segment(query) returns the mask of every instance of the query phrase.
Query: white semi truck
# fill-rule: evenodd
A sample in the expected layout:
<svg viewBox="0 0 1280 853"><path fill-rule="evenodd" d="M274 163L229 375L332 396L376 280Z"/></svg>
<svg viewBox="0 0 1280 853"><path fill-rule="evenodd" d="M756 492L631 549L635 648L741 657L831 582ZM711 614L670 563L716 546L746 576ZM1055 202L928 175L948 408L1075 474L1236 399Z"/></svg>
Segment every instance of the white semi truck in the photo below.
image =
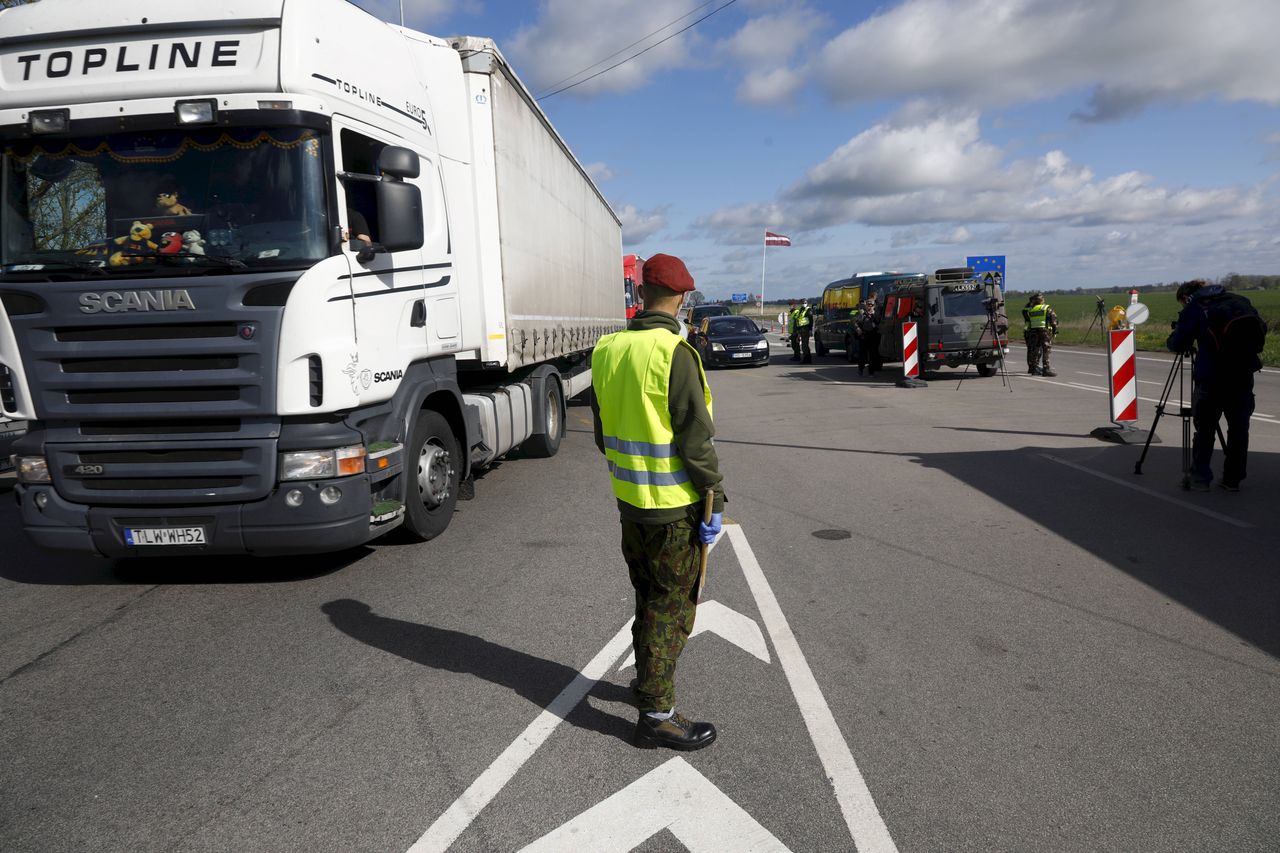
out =
<svg viewBox="0 0 1280 853"><path fill-rule="evenodd" d="M0 229L0 365L12 387L5 414L31 424L14 449L23 527L42 546L111 556L173 553L270 554L330 551L358 545L401 525L420 541L443 532L473 471L516 448L531 456L552 456L564 432L565 401L590 385L589 353L600 336L624 326L620 221L491 41L477 37L443 39L389 25L341 0L206 0L200 2L46 0L0 13L0 145L3 149Z"/></svg>

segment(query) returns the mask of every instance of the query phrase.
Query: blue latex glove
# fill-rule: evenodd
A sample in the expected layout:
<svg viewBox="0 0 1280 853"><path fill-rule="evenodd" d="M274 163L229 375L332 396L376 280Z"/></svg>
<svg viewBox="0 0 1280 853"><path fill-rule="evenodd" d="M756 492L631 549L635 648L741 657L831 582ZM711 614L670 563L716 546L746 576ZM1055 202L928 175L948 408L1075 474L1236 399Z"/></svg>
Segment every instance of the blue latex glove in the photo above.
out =
<svg viewBox="0 0 1280 853"><path fill-rule="evenodd" d="M701 543L706 544L712 544L722 529L722 513L717 512L712 514L710 523L700 521L698 536Z"/></svg>

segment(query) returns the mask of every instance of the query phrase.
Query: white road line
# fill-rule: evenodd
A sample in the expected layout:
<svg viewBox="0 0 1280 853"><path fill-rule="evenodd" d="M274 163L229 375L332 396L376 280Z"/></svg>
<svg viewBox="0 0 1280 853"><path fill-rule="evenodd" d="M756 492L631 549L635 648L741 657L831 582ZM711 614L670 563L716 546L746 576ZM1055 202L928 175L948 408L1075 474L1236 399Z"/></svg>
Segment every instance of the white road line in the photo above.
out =
<svg viewBox="0 0 1280 853"><path fill-rule="evenodd" d="M1254 525L1205 508L1193 503L1175 498L1117 477L1088 468L1049 454L1039 454L1044 458L1051 461L1130 489L1232 525L1242 528L1253 528Z"/></svg>
<svg viewBox="0 0 1280 853"><path fill-rule="evenodd" d="M1024 380L1052 384L1062 387L1089 391L1106 395L1108 390L1074 382L1062 382L1042 377L1024 375L1019 378ZM1266 423L1280 423L1275 416L1254 412L1251 419ZM1169 399L1169 407L1190 405L1190 401L1184 401ZM1159 404L1159 399L1139 396L1136 399L1154 404ZM1171 416L1176 416L1176 412L1168 412Z"/></svg>
<svg viewBox="0 0 1280 853"><path fill-rule="evenodd" d="M1095 351L1078 349L1074 349L1063 347L1055 347L1055 351L1060 353L1084 355L1105 358L1108 354L1104 351ZM1136 356L1137 360L1158 362L1168 365L1171 359L1154 357ZM1280 375L1280 370L1267 368L1264 367L1260 372L1266 374L1273 374ZM1025 350L1025 346L1013 344L1010 344L1011 349Z"/></svg>
<svg viewBox="0 0 1280 853"><path fill-rule="evenodd" d="M863 776L857 766L801 649L741 527L733 525L724 527L733 544L741 567L754 596L820 759L830 781L858 853L896 853L897 849L881 816Z"/></svg>
<svg viewBox="0 0 1280 853"><path fill-rule="evenodd" d="M630 619L575 678L431 826L409 849L409 853L443 853L466 829L546 740L558 725L578 704L632 643Z"/></svg>
<svg viewBox="0 0 1280 853"><path fill-rule="evenodd" d="M1106 378L1106 374L1095 373L1083 371L1075 371L1080 374L1084 375L1102 378Z"/></svg>

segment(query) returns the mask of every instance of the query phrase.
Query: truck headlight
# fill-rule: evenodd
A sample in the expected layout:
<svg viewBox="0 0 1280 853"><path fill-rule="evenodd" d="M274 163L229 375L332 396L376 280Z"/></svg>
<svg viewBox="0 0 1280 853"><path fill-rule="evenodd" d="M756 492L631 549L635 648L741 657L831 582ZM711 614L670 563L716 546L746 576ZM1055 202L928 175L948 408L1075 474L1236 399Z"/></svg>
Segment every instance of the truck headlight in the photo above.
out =
<svg viewBox="0 0 1280 853"><path fill-rule="evenodd" d="M14 456L14 464L18 480L24 484L49 483L51 479L46 458L42 456Z"/></svg>
<svg viewBox="0 0 1280 853"><path fill-rule="evenodd" d="M711 345L711 350L715 352L721 352L725 351L725 347L722 343L712 342Z"/></svg>
<svg viewBox="0 0 1280 853"><path fill-rule="evenodd" d="M366 448L361 445L332 449L285 452L280 457L280 481L320 479L342 477L363 473L365 469Z"/></svg>

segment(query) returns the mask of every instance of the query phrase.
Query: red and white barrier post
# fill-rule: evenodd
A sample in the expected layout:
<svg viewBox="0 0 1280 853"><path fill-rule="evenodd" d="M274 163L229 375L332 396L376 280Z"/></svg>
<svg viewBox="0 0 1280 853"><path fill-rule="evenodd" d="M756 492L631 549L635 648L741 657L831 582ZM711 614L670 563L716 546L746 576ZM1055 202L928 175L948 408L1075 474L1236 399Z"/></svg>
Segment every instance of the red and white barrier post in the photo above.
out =
<svg viewBox="0 0 1280 853"><path fill-rule="evenodd" d="M916 322L908 321L902 324L903 346L903 371L905 379L918 378L920 373Z"/></svg>
<svg viewBox="0 0 1280 853"><path fill-rule="evenodd" d="M1091 435L1103 440L1124 444L1138 444L1146 441L1150 431L1138 429L1134 425L1138 419L1135 344L1135 329L1129 328L1108 331L1108 348L1109 379L1108 390L1109 414L1113 425L1096 428Z"/></svg>
<svg viewBox="0 0 1280 853"><path fill-rule="evenodd" d="M921 370L918 335L918 324L913 321L904 321L901 326L902 330L903 352L902 358L903 366L903 377L895 383L897 387L908 388L924 388L928 385L921 377Z"/></svg>
<svg viewBox="0 0 1280 853"><path fill-rule="evenodd" d="M1131 427L1137 420L1136 368L1134 330L1130 329L1109 331L1109 349L1108 353L1110 384L1110 415L1112 422L1118 425Z"/></svg>

